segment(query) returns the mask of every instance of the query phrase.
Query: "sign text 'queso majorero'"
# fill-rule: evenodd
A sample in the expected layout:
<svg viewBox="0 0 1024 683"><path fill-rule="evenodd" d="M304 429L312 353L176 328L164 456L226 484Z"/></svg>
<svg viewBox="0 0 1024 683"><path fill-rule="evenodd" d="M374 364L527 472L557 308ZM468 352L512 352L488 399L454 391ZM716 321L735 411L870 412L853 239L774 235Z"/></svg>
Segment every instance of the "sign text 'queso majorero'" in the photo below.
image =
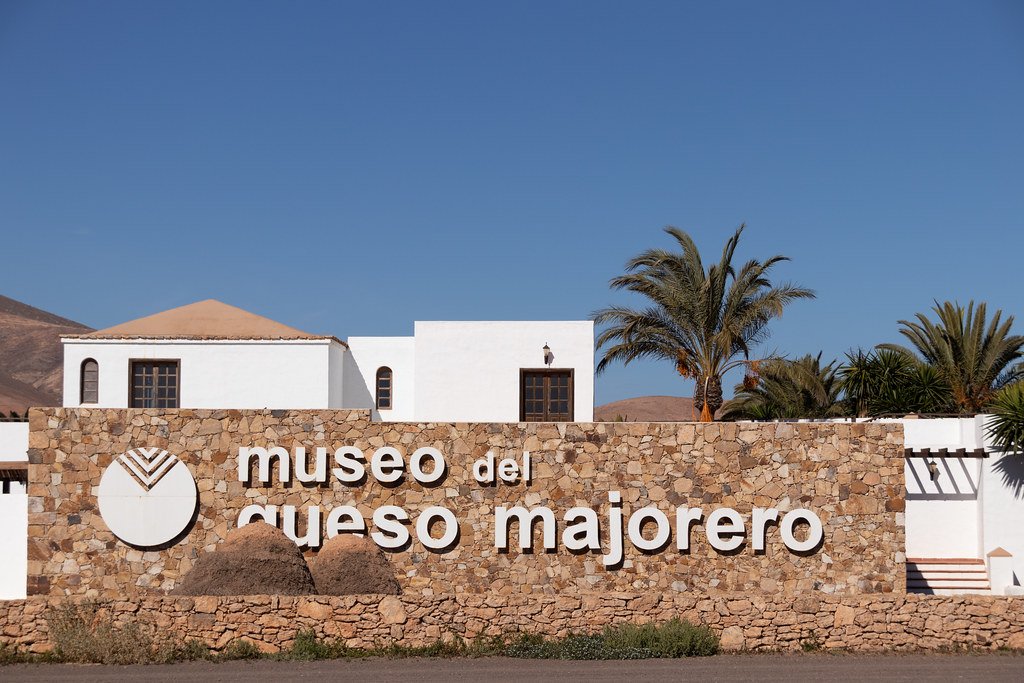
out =
<svg viewBox="0 0 1024 683"><path fill-rule="evenodd" d="M622 562L624 540L644 552L666 551L675 536L675 550L689 553L694 526L701 526L711 548L722 553L737 551L749 537L752 552L763 552L777 526L778 538L790 552L804 554L816 551L823 542L823 526L817 514L801 507L782 514L775 508L753 507L748 519L732 508L676 507L673 517L651 505L627 512L623 508L621 491L613 490L607 492L607 512L602 516L593 507L572 507L560 512L561 525L551 507L495 506L493 516L494 546L507 551L514 535L513 547L526 551L533 547L532 530L539 524L544 551L556 552L559 542L569 551L602 552L603 566L613 569ZM408 473L419 486L432 487L440 485L448 474L444 455L434 447L418 447L407 460L399 449L384 445L368 455L354 445L337 448L315 447L309 455L303 445L289 449L273 446L238 448L238 480L251 488L291 483L326 485L333 481L352 488L365 484L370 477L388 487L400 484ZM381 549L398 550L415 541L431 552L445 552L459 543L459 519L451 509L436 505L420 510L414 519L400 506L384 505L375 508L369 520L353 505L339 505L323 511L319 505L307 505L302 512L292 505L252 505L242 508L236 521L239 527L258 519L279 527L300 546L315 548L340 533L367 534ZM498 459L492 450L472 465L473 478L480 487L500 485L532 485L530 453L524 450L520 459ZM297 516L305 516L305 534L298 536ZM799 539L794 532L797 526L805 527ZM606 548L599 540L604 525Z"/></svg>

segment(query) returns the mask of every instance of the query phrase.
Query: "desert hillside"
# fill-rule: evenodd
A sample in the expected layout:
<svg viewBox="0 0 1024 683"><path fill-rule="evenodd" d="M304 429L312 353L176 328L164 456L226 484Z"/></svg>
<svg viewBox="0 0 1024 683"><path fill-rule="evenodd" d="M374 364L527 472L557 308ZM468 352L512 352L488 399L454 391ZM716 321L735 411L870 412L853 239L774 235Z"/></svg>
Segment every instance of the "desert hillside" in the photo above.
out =
<svg viewBox="0 0 1024 683"><path fill-rule="evenodd" d="M90 332L92 328L0 295L0 412L16 411L21 413L31 406L60 406L62 390L62 350L60 340L61 334L80 334Z"/></svg>
<svg viewBox="0 0 1024 683"><path fill-rule="evenodd" d="M693 404L691 398L669 396L646 396L611 402L595 408L595 421L664 422L693 421L700 417L693 412Z"/></svg>

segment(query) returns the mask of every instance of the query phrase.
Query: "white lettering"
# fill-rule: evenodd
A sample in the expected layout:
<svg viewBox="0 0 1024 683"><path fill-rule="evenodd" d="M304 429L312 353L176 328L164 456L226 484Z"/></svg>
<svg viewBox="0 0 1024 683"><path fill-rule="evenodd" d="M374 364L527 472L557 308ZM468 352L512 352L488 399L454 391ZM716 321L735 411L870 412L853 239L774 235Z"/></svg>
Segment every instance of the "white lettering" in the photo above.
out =
<svg viewBox="0 0 1024 683"><path fill-rule="evenodd" d="M309 473L305 447L295 447L294 451L295 465L295 475L297 480L302 483L323 483L327 481L327 449L324 447L316 447L315 462L313 471Z"/></svg>
<svg viewBox="0 0 1024 683"><path fill-rule="evenodd" d="M798 508L787 513L780 524L780 532L784 543L792 552L807 552L813 550L822 542L824 534L822 524L817 515L809 510ZM805 541L799 541L793 533L795 525L800 521L806 522L809 526Z"/></svg>
<svg viewBox="0 0 1024 683"><path fill-rule="evenodd" d="M431 506L422 511L417 519L416 528L417 538L424 547L433 550L444 550L453 544L459 535L459 525L453 513L444 507L436 506ZM436 519L443 520L445 527L445 533L439 538L435 539L430 534L431 523Z"/></svg>
<svg viewBox="0 0 1024 683"><path fill-rule="evenodd" d="M365 475L365 461L363 453L359 448L352 446L344 446L337 449L335 453L335 461L338 466L331 471L337 479L344 483L358 483Z"/></svg>
<svg viewBox="0 0 1024 683"><path fill-rule="evenodd" d="M520 506L509 508L500 506L495 508L495 546L500 549L508 549L509 526L513 520L519 523L519 549L524 550L532 548L532 529L534 520L539 518L542 522L542 529L543 545L546 550L555 550L557 532L554 514L548 507L536 507L529 511Z"/></svg>
<svg viewBox="0 0 1024 683"><path fill-rule="evenodd" d="M602 556L602 562L605 567L617 566L623 559L623 551L622 524L623 512L621 506L621 495L619 491L610 491L608 495L609 503L609 546L608 553Z"/></svg>
<svg viewBox="0 0 1024 683"><path fill-rule="evenodd" d="M249 505L242 509L237 520L237 527L240 528L250 523L257 517L261 520L276 527L277 525L277 511L278 509L276 505Z"/></svg>
<svg viewBox="0 0 1024 683"><path fill-rule="evenodd" d="M473 473L474 477L477 482L485 485L494 483L494 455L492 451L488 451L485 457L477 460L473 466Z"/></svg>
<svg viewBox="0 0 1024 683"><path fill-rule="evenodd" d="M669 521L665 514L653 506L648 506L635 511L630 517L628 524L628 535L631 543L636 547L642 550L653 551L660 549L668 542L671 532ZM657 525L657 530L653 538L649 540L642 535L643 524L650 519Z"/></svg>
<svg viewBox="0 0 1024 683"><path fill-rule="evenodd" d="M404 464L401 453L396 449L392 447L385 446L378 449L374 452L371 461L371 471L376 479L383 483L395 483L401 479L404 468Z"/></svg>
<svg viewBox="0 0 1024 683"><path fill-rule="evenodd" d="M251 465L250 460L254 455L258 460L258 481L263 484L270 483L271 458L276 458L278 462L278 478L280 482L287 483L290 479L289 469L290 461L290 456L286 449L279 447L275 447L268 449L261 447L240 447L238 457L238 473L239 481L246 483L251 482Z"/></svg>
<svg viewBox="0 0 1024 683"><path fill-rule="evenodd" d="M681 507L677 509L676 518L677 549L680 551L688 552L690 548L691 532L693 525L700 522L703 518L703 511L699 508L683 508Z"/></svg>
<svg viewBox="0 0 1024 683"><path fill-rule="evenodd" d="M755 552L765 551L766 535L766 527L769 522L778 522L778 510L774 508L763 509L754 507L752 515L752 547Z"/></svg>
<svg viewBox="0 0 1024 683"><path fill-rule="evenodd" d="M446 475L446 464L443 456L436 448L428 447L423 447L416 450L411 457L410 468L414 479L420 483L426 485L432 484L441 480ZM422 466L422 460L427 457L433 461L433 469L429 474L423 471Z"/></svg>
<svg viewBox="0 0 1024 683"><path fill-rule="evenodd" d="M371 538L378 546L388 549L399 549L409 542L410 534L404 523L409 520L408 514L399 506L387 505L376 509L373 515L373 522L380 531L376 531L371 534Z"/></svg>
<svg viewBox="0 0 1024 683"><path fill-rule="evenodd" d="M562 543L568 549L573 551L590 550L600 550L599 527L598 515L592 508L582 507L572 507L565 513L564 520L567 524L562 535Z"/></svg>
<svg viewBox="0 0 1024 683"><path fill-rule="evenodd" d="M327 518L326 527L326 535L328 539L332 538L341 533L354 533L360 536L364 535L366 531L366 526L365 521L361 513L353 506L346 506L333 507Z"/></svg>
<svg viewBox="0 0 1024 683"><path fill-rule="evenodd" d="M296 510L295 506L285 504L282 508L282 531L300 547L318 548L321 544L321 511L318 505L307 506L307 521L304 535L300 537L297 531Z"/></svg>
<svg viewBox="0 0 1024 683"><path fill-rule="evenodd" d="M745 531L743 521L739 514L731 508L719 508L708 515L706 527L706 535L712 547L721 552L730 552L740 547L743 543Z"/></svg>

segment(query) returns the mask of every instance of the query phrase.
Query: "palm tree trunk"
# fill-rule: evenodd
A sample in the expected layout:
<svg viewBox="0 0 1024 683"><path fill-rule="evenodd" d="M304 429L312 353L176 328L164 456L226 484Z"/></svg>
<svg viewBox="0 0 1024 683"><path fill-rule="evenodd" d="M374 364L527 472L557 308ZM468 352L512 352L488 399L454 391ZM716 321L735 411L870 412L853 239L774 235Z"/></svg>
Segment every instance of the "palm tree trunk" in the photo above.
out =
<svg viewBox="0 0 1024 683"><path fill-rule="evenodd" d="M698 375L694 395L694 408L702 414L701 421L713 421L715 415L724 403L721 378L715 374L709 377Z"/></svg>

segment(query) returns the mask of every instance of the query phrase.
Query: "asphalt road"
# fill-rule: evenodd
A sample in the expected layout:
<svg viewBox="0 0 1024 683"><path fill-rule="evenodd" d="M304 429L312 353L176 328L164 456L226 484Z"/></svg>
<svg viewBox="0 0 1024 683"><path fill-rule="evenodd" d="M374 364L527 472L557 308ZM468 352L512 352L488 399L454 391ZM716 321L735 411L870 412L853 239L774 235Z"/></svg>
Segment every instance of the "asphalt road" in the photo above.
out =
<svg viewBox="0 0 1024 683"><path fill-rule="evenodd" d="M218 664L206 662L143 666L60 665L20 665L0 667L0 680L7 682L21 681L36 682L73 679L84 682L117 681L170 681L193 680L247 683L254 680L293 681L357 680L361 683L393 683L405 681L485 681L489 683L556 680L560 683L613 681L621 683L635 677L648 681L698 680L703 681L880 681L1024 681L1024 655L1005 653L958 655L871 655L789 654L723 655L714 657L671 660L611 661L553 661L498 658L458 659L376 659L306 662L243 661Z"/></svg>

